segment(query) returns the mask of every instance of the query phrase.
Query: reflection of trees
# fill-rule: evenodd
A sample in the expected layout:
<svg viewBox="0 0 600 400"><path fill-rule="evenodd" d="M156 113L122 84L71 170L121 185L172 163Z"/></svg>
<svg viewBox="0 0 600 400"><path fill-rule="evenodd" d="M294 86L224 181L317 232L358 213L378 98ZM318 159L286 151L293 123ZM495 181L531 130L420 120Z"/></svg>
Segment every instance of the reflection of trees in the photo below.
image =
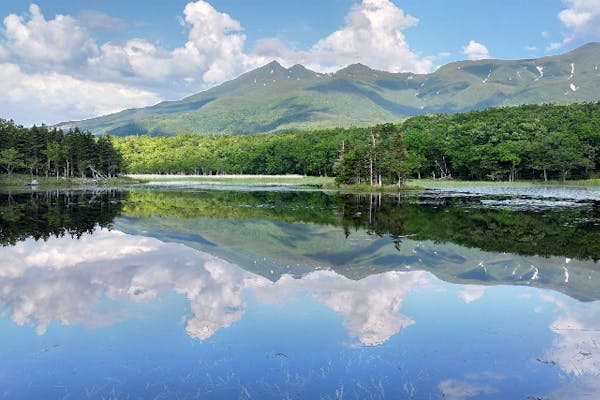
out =
<svg viewBox="0 0 600 400"><path fill-rule="evenodd" d="M371 195L360 197L347 195L344 199L342 212L344 229L349 233L350 228L365 229L369 232L380 236L390 235L398 247L403 236L411 236L411 239L449 242L486 251L505 252L524 255L561 256L595 261L600 259L600 242L598 238L600 231L597 225L599 211L594 206L555 210L545 210L531 211L486 208L479 204L479 199L451 198L432 199L427 197L407 198L392 196Z"/></svg>
<svg viewBox="0 0 600 400"><path fill-rule="evenodd" d="M478 198L456 198L427 195L405 195L395 196L378 194L341 196L319 192L242 192L209 191L201 193L132 192L124 213L131 216L146 216L157 215L190 218L210 217L251 219L266 218L292 223L297 222L332 225L341 225L348 236L352 230L365 230L370 234L391 237L399 249L403 238L411 235L413 239L449 242L486 251L506 252L524 255L561 256L586 260L600 260L599 229L597 225L599 210L594 205L557 210L543 210L529 211L510 209L496 209L483 206Z"/></svg>
<svg viewBox="0 0 600 400"><path fill-rule="evenodd" d="M78 238L84 234L93 232L97 226L104 227L110 227L115 217L120 214L126 195L121 191L104 190L100 191L84 191L36 192L24 194L0 194L0 244L5 245L14 244L29 237L39 240L46 240L51 237L60 237L67 235Z"/></svg>

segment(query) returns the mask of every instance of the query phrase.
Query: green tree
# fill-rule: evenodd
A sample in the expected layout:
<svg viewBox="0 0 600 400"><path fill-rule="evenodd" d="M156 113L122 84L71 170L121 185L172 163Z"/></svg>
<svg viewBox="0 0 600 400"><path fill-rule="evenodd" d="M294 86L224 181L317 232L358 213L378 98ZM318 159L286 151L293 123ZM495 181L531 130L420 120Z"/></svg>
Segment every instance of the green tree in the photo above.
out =
<svg viewBox="0 0 600 400"><path fill-rule="evenodd" d="M0 164L6 171L10 176L14 170L14 169L24 167L25 163L22 156L16 149L12 148L8 148L0 151Z"/></svg>

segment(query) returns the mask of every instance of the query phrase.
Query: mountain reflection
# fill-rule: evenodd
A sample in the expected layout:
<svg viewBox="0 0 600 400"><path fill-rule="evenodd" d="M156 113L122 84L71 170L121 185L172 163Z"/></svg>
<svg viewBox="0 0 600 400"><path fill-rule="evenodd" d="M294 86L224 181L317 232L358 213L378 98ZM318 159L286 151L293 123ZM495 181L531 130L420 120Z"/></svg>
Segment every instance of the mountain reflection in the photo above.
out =
<svg viewBox="0 0 600 400"><path fill-rule="evenodd" d="M41 240L66 236L77 238L92 233L96 229L118 226L121 231L156 237L163 241L183 242L188 246L214 254L255 274L274 280L287 273L299 277L319 268L329 268L356 281L385 271L425 270L446 281L470 284L474 286L506 284L550 287L583 301L600 300L600 288L597 284L597 260L600 256L598 204L587 198L575 201L534 200L524 197L506 199L498 195L475 195L422 192L400 195L343 196L321 192L167 190L33 192L13 195L0 193L0 244L8 246L30 238ZM484 288L465 288L463 299L467 303L479 297Z"/></svg>
<svg viewBox="0 0 600 400"><path fill-rule="evenodd" d="M249 289L259 301L267 303L281 302L300 292L308 293L324 305L342 316L349 333L364 345L375 345L385 341L401 329L415 322L399 313L405 295L412 290L429 284L431 276L425 272L390 272L369 277L360 281L353 281L331 271L315 271L300 279L285 276L277 282L272 282L209 254L190 249L182 245L166 243L150 238L129 235L116 231L100 230L78 240L69 237L51 238L42 244L29 239L3 251L3 256L0 262L0 306L17 325L34 324L38 334L43 334L54 319L64 324L82 324L92 327L109 325L128 317L116 308L111 311L99 306L107 300L116 301L149 302L161 295L173 292L183 295L188 299L191 312L186 321L186 331L192 337L205 340L220 329L228 327L243 315L245 304L244 293Z"/></svg>
<svg viewBox="0 0 600 400"><path fill-rule="evenodd" d="M290 223L306 223L339 227L348 235L357 230L363 230L374 236L389 236L400 248L405 238L453 243L466 247L497 252L505 252L522 255L555 256L586 260L600 260L600 210L597 203L589 199L569 202L546 199L542 201L534 198L496 195L473 195L432 192L392 195L338 195L321 192L239 192L214 190L205 192L135 191L130 193L123 215L134 217L175 217L182 220L197 218L269 219Z"/></svg>

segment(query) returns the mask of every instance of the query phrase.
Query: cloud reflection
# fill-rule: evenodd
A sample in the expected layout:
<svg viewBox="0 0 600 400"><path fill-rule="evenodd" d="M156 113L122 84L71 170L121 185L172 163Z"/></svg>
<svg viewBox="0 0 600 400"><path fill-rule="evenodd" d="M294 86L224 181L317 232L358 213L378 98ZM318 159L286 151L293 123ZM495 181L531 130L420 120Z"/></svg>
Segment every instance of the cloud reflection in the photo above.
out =
<svg viewBox="0 0 600 400"><path fill-rule="evenodd" d="M0 249L0 308L18 325L35 324L37 334L43 334L54 319L64 324L81 323L92 327L109 325L128 317L121 312L100 306L104 300L127 300L139 303L150 302L162 293L175 292L189 299L190 313L186 322L186 331L190 336L203 340L212 336L217 330L228 327L242 316L245 305L244 292L251 289L262 302L279 302L305 291L333 311L342 315L348 332L364 345L376 345L387 340L401 329L415 323L412 319L399 313L404 297L416 287L429 285L430 275L425 272L390 272L354 281L330 271L316 271L298 280L286 275L274 283L263 277L252 274L215 256L172 243L164 243L156 239L130 235L115 231L99 230L93 235L83 237L79 240L67 237L52 238L45 242L26 240L11 247Z"/></svg>
<svg viewBox="0 0 600 400"><path fill-rule="evenodd" d="M578 376L600 376L600 302L580 303L575 307L571 303L552 296L544 296L545 300L555 304L559 310L560 314L549 327L556 335L553 345L547 355L548 360L560 366L563 371Z"/></svg>
<svg viewBox="0 0 600 400"><path fill-rule="evenodd" d="M384 342L403 328L410 326L414 323L412 319L399 313L403 300L407 293L417 287L427 286L430 282L429 274L423 271L407 272L390 272L377 275L373 275L359 281L354 281L339 275L332 271L316 271L299 280L286 275L272 286L263 289L258 293L259 299L268 302L277 302L286 297L292 296L296 293L305 292L311 293L313 297L335 312L343 316L345 325L351 335L357 337L363 345L373 346Z"/></svg>
<svg viewBox="0 0 600 400"><path fill-rule="evenodd" d="M462 290L459 293L460 298L467 304L471 303L478 300L482 297L485 292L485 287L478 285L464 285Z"/></svg>
<svg viewBox="0 0 600 400"><path fill-rule="evenodd" d="M549 328L556 334L551 348L538 361L557 365L561 370L575 378L565 387L553 393L550 398L561 399L582 399L595 398L600 391L600 382L597 378L600 374L600 302L582 303L577 303L561 298L549 295L542 295L544 300L555 305L559 314Z"/></svg>

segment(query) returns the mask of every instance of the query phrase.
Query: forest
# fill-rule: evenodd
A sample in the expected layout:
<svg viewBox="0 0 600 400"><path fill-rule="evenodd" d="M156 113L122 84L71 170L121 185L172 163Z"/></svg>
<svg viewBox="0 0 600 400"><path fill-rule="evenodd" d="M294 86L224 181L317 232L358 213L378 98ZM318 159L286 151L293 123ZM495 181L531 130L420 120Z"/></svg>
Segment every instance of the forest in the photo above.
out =
<svg viewBox="0 0 600 400"><path fill-rule="evenodd" d="M413 117L398 123L378 125L370 128L343 128L308 131L296 131L250 136L215 135L207 136L183 134L172 137L129 136L96 138L90 133L76 129L66 133L45 127L22 128L9 121L0 121L0 164L8 174L14 171L60 176L112 176L121 172L171 174L299 174L313 176L335 176L338 184L365 184L373 186L400 184L407 178L419 178L508 181L521 180L557 180L580 179L598 176L600 161L600 102L566 105L531 105L487 109L456 114L437 114Z"/></svg>
<svg viewBox="0 0 600 400"><path fill-rule="evenodd" d="M209 136L183 135L168 138L141 136L118 137L115 143L122 153L129 171L138 173L233 174L299 174L321 176L335 176L339 183L379 185L401 183L406 177L443 179L454 178L468 180L561 180L590 177L597 173L600 160L600 102L568 105L530 105L515 107L494 108L451 115L441 114L413 117L397 124L386 124L368 128L344 128L303 132L290 132L252 136Z"/></svg>
<svg viewBox="0 0 600 400"><path fill-rule="evenodd" d="M31 174L33 176L80 177L114 177L123 171L123 159L121 153L113 146L113 138L107 135L97 138L89 132L85 132L76 128L67 132L42 125L28 128L18 125L13 122L0 119L0 165L3 171L9 175L14 172Z"/></svg>

